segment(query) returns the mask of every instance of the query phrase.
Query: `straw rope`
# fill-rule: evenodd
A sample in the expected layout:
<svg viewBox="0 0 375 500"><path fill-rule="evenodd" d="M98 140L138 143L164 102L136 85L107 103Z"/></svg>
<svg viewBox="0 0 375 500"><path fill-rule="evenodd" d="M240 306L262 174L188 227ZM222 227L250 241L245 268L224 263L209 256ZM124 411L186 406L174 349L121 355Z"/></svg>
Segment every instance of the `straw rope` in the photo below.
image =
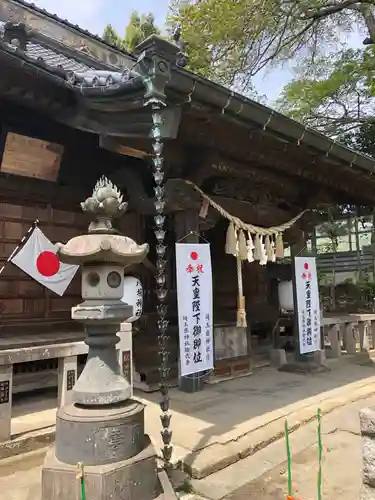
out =
<svg viewBox="0 0 375 500"><path fill-rule="evenodd" d="M295 217L281 225L265 228L246 223L237 217L230 214L201 190L196 184L188 180L183 181L189 185L200 194L203 199L211 206L218 211L220 215L229 221L226 238L225 252L236 257L237 263L237 284L238 288L237 305L237 327L247 327L245 297L243 293L243 282L242 261L252 262L255 260L264 265L269 261L273 262L284 257L283 233L293 225L307 210L303 211ZM251 235L255 235L254 242Z"/></svg>
<svg viewBox="0 0 375 500"><path fill-rule="evenodd" d="M252 234L258 234L264 236L268 235L269 236L276 235L284 232L295 224L308 210L303 211L293 218L285 223L278 226L274 226L266 228L257 226L243 222L242 220L230 214L214 201L207 195L195 184L191 181L187 180L184 180L185 183L191 186L214 208L225 218L231 222L238 228L251 233Z"/></svg>

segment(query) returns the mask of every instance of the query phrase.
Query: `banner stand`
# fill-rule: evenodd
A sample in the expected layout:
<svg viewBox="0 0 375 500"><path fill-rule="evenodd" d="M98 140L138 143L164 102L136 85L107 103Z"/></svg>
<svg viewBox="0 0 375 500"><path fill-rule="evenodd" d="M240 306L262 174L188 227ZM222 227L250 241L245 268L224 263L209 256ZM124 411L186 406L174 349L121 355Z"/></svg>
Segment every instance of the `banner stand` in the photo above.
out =
<svg viewBox="0 0 375 500"><path fill-rule="evenodd" d="M322 363L324 358L321 351L321 326L320 321L321 317L318 284L316 265L316 259L313 257L303 257L295 256L292 263L293 273L294 326L294 332L296 342L294 360L287 360L287 362L279 368L279 371L298 373L326 372L330 369Z"/></svg>
<svg viewBox="0 0 375 500"><path fill-rule="evenodd" d="M190 377L199 373L201 377L214 368L213 324L212 271L210 249L209 243L176 243L176 273L179 335L180 367L180 377Z"/></svg>

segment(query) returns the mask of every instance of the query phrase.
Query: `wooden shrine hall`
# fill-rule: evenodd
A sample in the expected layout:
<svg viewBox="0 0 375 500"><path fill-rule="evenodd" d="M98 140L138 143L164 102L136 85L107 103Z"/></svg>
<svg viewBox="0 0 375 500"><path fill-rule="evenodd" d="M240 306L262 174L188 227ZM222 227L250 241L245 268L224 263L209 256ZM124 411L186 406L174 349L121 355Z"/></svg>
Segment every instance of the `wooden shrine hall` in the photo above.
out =
<svg viewBox="0 0 375 500"><path fill-rule="evenodd" d="M305 237L316 223L316 213L309 211L343 203L373 206L375 196L374 160L349 149L318 133L270 109L188 71L182 43L173 44L154 36L142 43L134 55L125 53L72 24L20 0L0 0L0 265L4 263L35 219L39 219L41 229L52 242L64 242L88 228L79 204L90 194L97 179L103 174L118 185L130 205L118 228L139 243L149 242L152 250L145 264L128 271L141 278L144 291L144 314L133 326L133 346L136 377L146 390L152 390L159 380L154 289L155 285L154 195L151 163L152 151L152 103L155 96L164 98L162 133L166 188L170 306L170 382L178 378L178 339L174 251L174 243L188 234L190 243L198 240L200 234L211 243L214 282L215 378L251 372L252 364L267 357L267 350L272 344L272 332L279 315L277 281L291 277L291 267L282 263L242 263L243 293L246 302L247 328L236 328L237 285L236 258L225 253L228 222L214 207L205 205L202 192L225 211L247 223L266 228L279 226L308 210L283 233L285 245L302 249ZM79 272L65 295L58 297L9 263L0 277L0 349L57 344L83 338L83 331L70 318L70 309L80 301L80 279ZM55 369L54 360L30 361L15 365L16 374Z"/></svg>

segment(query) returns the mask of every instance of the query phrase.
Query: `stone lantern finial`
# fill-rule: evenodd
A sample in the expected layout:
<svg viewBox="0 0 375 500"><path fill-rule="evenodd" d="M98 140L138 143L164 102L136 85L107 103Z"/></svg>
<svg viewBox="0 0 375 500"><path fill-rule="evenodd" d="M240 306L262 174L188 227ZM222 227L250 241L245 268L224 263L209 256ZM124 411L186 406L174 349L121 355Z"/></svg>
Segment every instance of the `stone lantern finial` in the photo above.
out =
<svg viewBox="0 0 375 500"><path fill-rule="evenodd" d="M126 212L128 204L123 201L123 196L117 187L106 177L102 176L96 184L94 188L92 196L80 204L83 211L91 215L94 220L90 224L89 229L89 233L99 232L100 233L116 233L116 231L112 225L112 219L121 217Z"/></svg>

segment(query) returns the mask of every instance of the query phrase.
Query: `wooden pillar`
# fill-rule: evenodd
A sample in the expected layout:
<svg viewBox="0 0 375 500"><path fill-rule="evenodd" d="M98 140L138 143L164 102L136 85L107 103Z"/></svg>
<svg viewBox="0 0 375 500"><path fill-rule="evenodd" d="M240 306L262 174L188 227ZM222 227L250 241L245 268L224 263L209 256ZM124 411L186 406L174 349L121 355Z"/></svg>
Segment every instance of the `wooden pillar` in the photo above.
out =
<svg viewBox="0 0 375 500"><path fill-rule="evenodd" d="M187 211L181 211L174 214L175 231L176 241L177 242L183 238L183 243L199 243L199 212L195 210L189 210ZM184 377L179 376L179 389L184 392L191 393L203 390L204 384L204 373L198 373Z"/></svg>

